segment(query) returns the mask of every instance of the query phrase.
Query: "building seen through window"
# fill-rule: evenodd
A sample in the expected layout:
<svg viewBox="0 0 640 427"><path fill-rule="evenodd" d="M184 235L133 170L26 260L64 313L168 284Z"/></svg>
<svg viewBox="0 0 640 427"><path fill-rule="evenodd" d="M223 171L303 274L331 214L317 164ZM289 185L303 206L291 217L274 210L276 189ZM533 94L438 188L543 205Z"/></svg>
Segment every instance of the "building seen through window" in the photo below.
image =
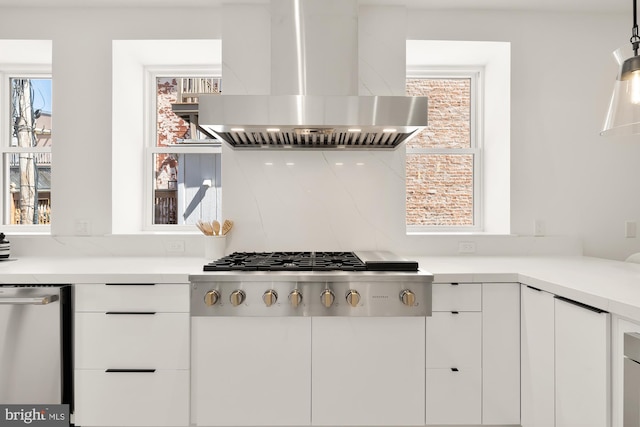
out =
<svg viewBox="0 0 640 427"><path fill-rule="evenodd" d="M429 101L428 114L428 126L418 135L407 142L406 175L406 225L416 230L424 229L477 227L476 184L479 172L478 147L473 128L475 121L473 115L473 79L468 77L450 77L426 78L408 78L407 83L407 94L414 96L427 96Z"/></svg>
<svg viewBox="0 0 640 427"><path fill-rule="evenodd" d="M194 224L199 220L211 221L219 216L221 183L220 174L220 154L212 151L211 146L212 140L200 133L196 126L175 114L172 109L172 104L179 103L197 105L197 93L220 93L220 78L186 77L156 77L156 135L155 146L151 149L153 176L153 225L183 225Z"/></svg>

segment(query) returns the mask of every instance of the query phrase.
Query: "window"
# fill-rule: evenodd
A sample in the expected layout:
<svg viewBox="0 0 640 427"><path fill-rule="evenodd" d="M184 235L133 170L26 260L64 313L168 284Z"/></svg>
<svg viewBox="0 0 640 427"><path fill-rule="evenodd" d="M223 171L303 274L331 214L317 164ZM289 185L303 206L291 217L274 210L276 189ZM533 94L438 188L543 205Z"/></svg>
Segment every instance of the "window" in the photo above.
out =
<svg viewBox="0 0 640 427"><path fill-rule="evenodd" d="M149 74L153 87L151 93L154 116L152 121L154 128L147 157L147 176L151 178L148 187L150 196L147 222L151 224L150 228L154 229L181 226L192 226L199 220L210 221L221 218L221 163L220 144L206 135L202 134L195 124L182 118L191 114L190 106L195 108L198 93L219 93L221 82L220 77L207 77L182 75L177 77L156 71ZM179 116L173 112L172 104L182 104L186 108Z"/></svg>
<svg viewBox="0 0 640 427"><path fill-rule="evenodd" d="M407 80L407 95L427 96L429 100L427 128L408 142L406 148L406 223L408 231L482 231L481 205L481 147L478 129L478 118L480 71L438 73L423 71L411 74Z"/></svg>
<svg viewBox="0 0 640 427"><path fill-rule="evenodd" d="M52 82L50 75L24 72L1 73L2 83L3 103L8 108L0 110L7 113L6 121L7 125L0 148L5 173L2 180L3 186L3 224L38 228L50 225L52 212L51 181L52 110L51 106Z"/></svg>
<svg viewBox="0 0 640 427"><path fill-rule="evenodd" d="M112 194L111 228L113 234L164 233L200 233L194 225L180 225L180 217L176 209L176 224L155 224L156 153L173 154L220 154L221 148L202 143L157 145L157 78L221 76L221 40L192 39L176 40L157 40L112 40L112 174L111 178ZM218 192L219 186L212 181L212 185L206 193ZM178 199L182 193L178 187L175 203L180 204ZM199 184L208 180L203 176ZM218 204L216 208L216 216L220 208ZM181 167L178 172L186 170Z"/></svg>

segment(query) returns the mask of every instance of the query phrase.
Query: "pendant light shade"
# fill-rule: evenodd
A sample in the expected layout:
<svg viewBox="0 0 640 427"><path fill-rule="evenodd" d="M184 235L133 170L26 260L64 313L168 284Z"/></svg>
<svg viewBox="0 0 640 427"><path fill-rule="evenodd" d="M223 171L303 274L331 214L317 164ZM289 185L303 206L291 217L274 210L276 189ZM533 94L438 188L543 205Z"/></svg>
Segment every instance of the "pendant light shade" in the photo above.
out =
<svg viewBox="0 0 640 427"><path fill-rule="evenodd" d="M632 36L630 40L630 49L623 47L614 52L614 56L620 67L620 71L617 77L601 135L627 135L640 133L640 57L638 53L640 42L638 33L636 0L633 0L633 21Z"/></svg>

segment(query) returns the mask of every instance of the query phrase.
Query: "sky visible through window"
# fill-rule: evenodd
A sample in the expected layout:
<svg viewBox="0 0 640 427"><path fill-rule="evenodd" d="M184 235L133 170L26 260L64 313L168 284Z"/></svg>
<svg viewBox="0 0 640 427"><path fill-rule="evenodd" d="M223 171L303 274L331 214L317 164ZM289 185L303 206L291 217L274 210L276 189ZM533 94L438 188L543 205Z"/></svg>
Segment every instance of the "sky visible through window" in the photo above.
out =
<svg viewBox="0 0 640 427"><path fill-rule="evenodd" d="M52 111L51 105L52 101L52 79L32 79L31 82L34 94L33 97L33 105L34 111L39 109L44 112L51 113Z"/></svg>

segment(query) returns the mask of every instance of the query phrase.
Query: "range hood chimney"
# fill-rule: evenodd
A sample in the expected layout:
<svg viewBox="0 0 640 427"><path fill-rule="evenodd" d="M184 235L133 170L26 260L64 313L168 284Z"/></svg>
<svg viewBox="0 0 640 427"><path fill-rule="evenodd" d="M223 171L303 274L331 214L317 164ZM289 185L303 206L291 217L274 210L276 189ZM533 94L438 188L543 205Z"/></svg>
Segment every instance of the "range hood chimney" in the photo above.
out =
<svg viewBox="0 0 640 427"><path fill-rule="evenodd" d="M271 0L271 95L199 95L199 126L237 149L281 148L306 149L394 149L427 125L427 97L391 96L358 96L358 0ZM222 47L225 48L223 33Z"/></svg>

